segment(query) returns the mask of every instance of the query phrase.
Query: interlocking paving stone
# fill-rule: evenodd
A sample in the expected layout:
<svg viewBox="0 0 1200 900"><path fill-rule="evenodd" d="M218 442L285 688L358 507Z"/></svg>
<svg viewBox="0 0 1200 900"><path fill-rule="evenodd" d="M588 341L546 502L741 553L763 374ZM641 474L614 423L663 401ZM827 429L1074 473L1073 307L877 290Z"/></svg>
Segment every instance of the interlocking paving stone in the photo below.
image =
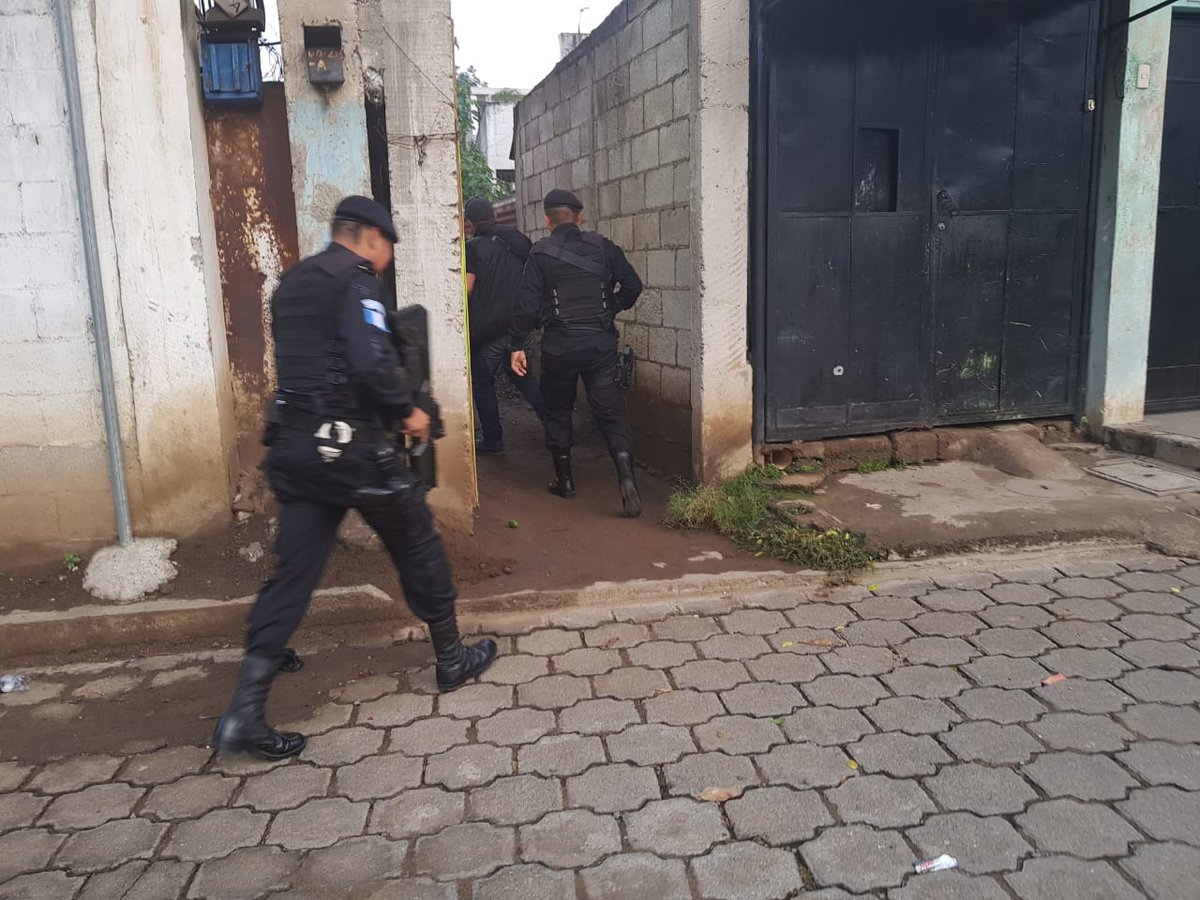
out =
<svg viewBox="0 0 1200 900"><path fill-rule="evenodd" d="M297 806L308 800L325 796L332 777L332 770L296 764L286 766L246 779L238 798L238 805L247 805L258 811L276 811ZM180 804L173 809L180 814L160 817L178 818L185 817L184 811L191 800L185 795L183 804L173 791L169 796L172 804ZM176 786L169 785L154 790L146 805L148 809L158 794ZM202 797L193 802L201 806ZM214 776L199 776L204 779ZM223 805L219 803L207 808ZM234 779L224 779L230 783Z"/></svg>
<svg viewBox="0 0 1200 900"><path fill-rule="evenodd" d="M392 753L368 758L356 764L339 768L336 773L337 793L354 800L365 800L390 796L421 784L423 767L423 760Z"/></svg>
<svg viewBox="0 0 1200 900"><path fill-rule="evenodd" d="M1075 713L1050 713L1028 726L1030 731L1051 748L1077 750L1084 752L1115 752L1125 748L1126 743L1135 739L1131 733L1107 716L1094 716Z"/></svg>
<svg viewBox="0 0 1200 900"><path fill-rule="evenodd" d="M555 673L583 676L603 674L621 666L620 652L616 650L589 647L573 649L562 655L553 657Z"/></svg>
<svg viewBox="0 0 1200 900"><path fill-rule="evenodd" d="M799 691L790 684L756 683L742 684L732 690L720 693L720 698L730 713L762 717L776 717L789 714L796 709L806 706L807 702Z"/></svg>
<svg viewBox="0 0 1200 900"><path fill-rule="evenodd" d="M302 760L319 765L342 765L354 763L377 752L383 744L386 732L379 730L362 727L352 727L339 729L311 738L300 757Z"/></svg>
<svg viewBox="0 0 1200 900"><path fill-rule="evenodd" d="M1026 567L1014 569L1006 568L999 570L995 573L1002 581L1025 584L1046 584L1056 580L1065 574L1052 567L1044 566L1040 567Z"/></svg>
<svg viewBox="0 0 1200 900"><path fill-rule="evenodd" d="M1042 608L1023 606L1015 604L1004 604L991 607L980 612L979 616L989 625L995 627L1036 628L1046 625L1053 621L1053 617Z"/></svg>
<svg viewBox="0 0 1200 900"><path fill-rule="evenodd" d="M1200 819L1200 793L1184 791L1174 787L1152 787L1133 790L1126 801L1116 804L1117 809L1153 839L1161 841L1175 841L1200 846L1200 830L1196 827Z"/></svg>
<svg viewBox="0 0 1200 900"><path fill-rule="evenodd" d="M77 900L97 900L97 898L123 897L147 867L148 862L135 860L126 863L106 872L99 872L92 875L78 896Z"/></svg>
<svg viewBox="0 0 1200 900"><path fill-rule="evenodd" d="M83 877L71 877L60 871L52 871L23 875L3 885L4 893L4 900L47 900L47 898L73 898L84 882Z"/></svg>
<svg viewBox="0 0 1200 900"><path fill-rule="evenodd" d="M296 881L305 886L311 885L332 893L341 890L354 881L368 882L397 877L403 874L408 845L405 841L392 841L380 836L368 836L344 840L333 846L315 850L307 854Z"/></svg>
<svg viewBox="0 0 1200 900"><path fill-rule="evenodd" d="M859 893L880 888L898 886L911 871L912 853L900 835L893 831L881 831L867 825L851 825L827 829L814 840L801 846L800 855L818 885L840 885L855 893Z"/></svg>
<svg viewBox="0 0 1200 900"><path fill-rule="evenodd" d="M512 685L522 683L549 672L549 664L545 657L530 655L505 655L501 654L480 678L482 682Z"/></svg>
<svg viewBox="0 0 1200 900"><path fill-rule="evenodd" d="M954 856L963 871L974 874L984 874L1015 869L1023 858L1032 854L1032 847L1005 819L995 816L983 817L964 812L933 815L922 824L907 831L906 835L922 859L934 858L944 853Z"/></svg>
<svg viewBox="0 0 1200 900"><path fill-rule="evenodd" d="M966 722L954 726L951 730L942 736L942 740L954 755L964 761L979 761L994 765L1013 764L1026 762L1035 754L1045 749L1018 725L1002 725L992 722Z"/></svg>
<svg viewBox="0 0 1200 900"><path fill-rule="evenodd" d="M747 790L743 795L725 804L725 811L736 836L741 839L759 839L773 845L787 845L811 839L819 828L833 824L833 819L817 792L812 790L797 791L786 787L766 787Z"/></svg>
<svg viewBox="0 0 1200 900"><path fill-rule="evenodd" d="M786 652L765 655L753 660L747 661L746 665L753 678L760 682L781 682L793 684L806 683L828 672L816 656L798 654Z"/></svg>
<svg viewBox="0 0 1200 900"><path fill-rule="evenodd" d="M562 653L581 645L582 639L579 632L556 629L547 629L520 636L516 638L516 645L518 652L538 655L554 655Z"/></svg>
<svg viewBox="0 0 1200 900"><path fill-rule="evenodd" d="M1004 879L1022 900L1136 900L1145 896L1119 876L1111 866L1103 862L1087 862L1067 857L1054 856L1027 860L1021 871L1005 875Z"/></svg>
<svg viewBox="0 0 1200 900"><path fill-rule="evenodd" d="M771 720L738 715L719 717L694 728L695 739L703 751L719 750L730 754L763 753L775 745L785 741L784 733Z"/></svg>
<svg viewBox="0 0 1200 900"><path fill-rule="evenodd" d="M671 686L664 672L655 669L639 668L622 668L594 678L595 694L599 697L610 697L629 700L650 698L670 690Z"/></svg>
<svg viewBox="0 0 1200 900"><path fill-rule="evenodd" d="M595 766L583 774L566 779L568 806L588 808L599 813L611 813L635 809L643 805L646 801L659 799L661 795L657 777L653 769L621 763Z"/></svg>
<svg viewBox="0 0 1200 900"><path fill-rule="evenodd" d="M196 861L224 856L236 849L256 845L261 841L270 819L269 815L241 808L237 809L220 809L210 812L199 818L182 822L177 825L164 851L167 855L190 861Z"/></svg>
<svg viewBox="0 0 1200 900"><path fill-rule="evenodd" d="M707 855L692 860L690 866L700 891L700 896L709 900L783 900L802 888L803 884L794 855L782 850L765 848L755 843L731 843L718 846Z"/></svg>
<svg viewBox="0 0 1200 900"><path fill-rule="evenodd" d="M405 878L388 881L378 892L369 895L368 900L388 900L392 897L399 897L405 900L458 900L459 895L456 884L440 884L426 878ZM310 900L306 895L285 894L273 896L270 900Z"/></svg>
<svg viewBox="0 0 1200 900"><path fill-rule="evenodd" d="M1153 668L1157 667L1187 669L1200 668L1200 651L1181 642L1167 642L1152 640L1132 640L1113 651L1139 668Z"/></svg>
<svg viewBox="0 0 1200 900"><path fill-rule="evenodd" d="M1179 595L1171 593L1149 592L1131 592L1115 598L1113 602L1129 612L1134 613L1162 614L1175 615L1184 614L1190 610L1190 604Z"/></svg>
<svg viewBox="0 0 1200 900"><path fill-rule="evenodd" d="M599 737L573 734L552 735L540 739L536 743L522 746L517 751L517 771L522 774L532 773L548 776L565 776L579 774L592 765L605 761L604 745Z"/></svg>
<svg viewBox="0 0 1200 900"><path fill-rule="evenodd" d="M65 835L55 834L46 829L15 830L3 836L4 853L0 855L0 884L19 875L38 871L47 866L51 858L66 839Z"/></svg>
<svg viewBox="0 0 1200 900"><path fill-rule="evenodd" d="M522 859L529 862L540 862L553 868L582 867L591 865L608 854L617 852L621 847L621 838L617 822L610 816L598 815L586 810L575 809L549 814L537 823L520 827L520 842L522 849Z"/></svg>
<svg viewBox="0 0 1200 900"><path fill-rule="evenodd" d="M865 773L880 772L902 778L933 774L939 765L950 762L950 758L937 742L927 735L915 736L893 733L867 735L859 742L848 747L848 751Z"/></svg>
<svg viewBox="0 0 1200 900"><path fill-rule="evenodd" d="M916 637L916 633L904 623L896 621L871 620L851 623L844 631L836 633L848 643L875 646L897 646L912 638Z"/></svg>
<svg viewBox="0 0 1200 900"><path fill-rule="evenodd" d="M651 625L655 636L660 639L690 642L702 640L710 635L720 633L720 629L713 618L692 615L669 618Z"/></svg>
<svg viewBox="0 0 1200 900"><path fill-rule="evenodd" d="M854 613L843 606L820 603L805 603L785 612L787 618L796 628L827 629L832 629L849 625L856 617Z"/></svg>
<svg viewBox="0 0 1200 900"><path fill-rule="evenodd" d="M971 637L975 644L986 653L1018 657L1036 656L1055 646L1051 641L1033 629L1001 627L987 629Z"/></svg>
<svg viewBox="0 0 1200 900"><path fill-rule="evenodd" d="M1197 627L1177 616L1142 614L1130 614L1123 617L1115 623L1116 628L1135 639L1158 640L1168 641L1191 639L1197 632Z"/></svg>
<svg viewBox="0 0 1200 900"><path fill-rule="evenodd" d="M878 675L892 670L902 663L892 649L862 645L855 645L837 648L822 656L822 662L832 673L847 673L857 675Z"/></svg>
<svg viewBox="0 0 1200 900"><path fill-rule="evenodd" d="M1170 845L1144 846L1137 848L1132 857L1122 862L1121 866L1148 889L1150 896L1164 900L1194 900L1200 880L1200 849Z"/></svg>
<svg viewBox="0 0 1200 900"><path fill-rule="evenodd" d="M827 705L841 708L849 708L870 706L890 694L876 678L855 676L842 674L822 676L802 686L801 690L809 701L815 706Z"/></svg>
<svg viewBox="0 0 1200 900"><path fill-rule="evenodd" d="M988 607L993 601L981 591L975 590L953 589L934 590L926 594L920 600L921 605L930 610L946 612L976 612Z"/></svg>
<svg viewBox="0 0 1200 900"><path fill-rule="evenodd" d="M390 734L389 750L394 751L413 757L419 757L443 753L451 747L468 742L469 721L440 716L435 718L423 719L392 730Z"/></svg>
<svg viewBox="0 0 1200 900"><path fill-rule="evenodd" d="M1160 704L1137 704L1126 709L1118 718L1128 729L1146 738L1185 743L1200 743L1200 712L1192 708L1167 706Z"/></svg>
<svg viewBox="0 0 1200 900"><path fill-rule="evenodd" d="M934 804L915 781L891 778L883 775L867 775L853 778L836 788L825 792L826 799L835 807L842 823L864 823L881 827L892 827L918 824L927 814L935 811Z"/></svg>
<svg viewBox="0 0 1200 900"><path fill-rule="evenodd" d="M1163 572L1133 572L1133 573L1116 576L1113 580L1129 591L1153 591L1168 592L1173 588L1185 587L1187 583L1174 575Z"/></svg>
<svg viewBox="0 0 1200 900"><path fill-rule="evenodd" d="M892 596L910 598L920 596L934 588L933 581L925 579L899 579L880 582L875 587L874 593L879 596Z"/></svg>
<svg viewBox="0 0 1200 900"><path fill-rule="evenodd" d="M559 726L561 731L585 734L606 734L619 732L630 725L641 722L641 718L636 706L631 700L603 699L585 700L560 712L559 717Z"/></svg>
<svg viewBox="0 0 1200 900"><path fill-rule="evenodd" d="M376 699L386 694L394 693L398 687L397 679L384 675L375 675L354 680L330 690L330 697L335 701L350 704L358 704Z"/></svg>
<svg viewBox="0 0 1200 900"><path fill-rule="evenodd" d="M1178 570L1175 574L1184 582L1195 585L1200 585L1200 565L1190 565L1182 569Z"/></svg>
<svg viewBox="0 0 1200 900"><path fill-rule="evenodd" d="M632 623L615 623L600 626L584 632L583 637L587 646L608 648L607 649L631 647L649 639L649 631L647 625Z"/></svg>
<svg viewBox="0 0 1200 900"><path fill-rule="evenodd" d="M433 697L426 695L406 692L392 694L364 704L359 707L357 720L358 724L376 727L393 727L400 726L432 714L433 706Z"/></svg>
<svg viewBox="0 0 1200 900"><path fill-rule="evenodd" d="M503 825L521 824L538 820L545 813L562 809L562 787L558 780L530 775L517 775L498 779L487 786L473 790L468 794L468 818L472 820L486 820Z"/></svg>
<svg viewBox="0 0 1200 900"><path fill-rule="evenodd" d="M1094 598L1068 597L1054 602L1046 608L1051 612L1062 619L1073 620L1081 620L1087 622L1105 622L1115 620L1123 614L1123 610L1107 600Z"/></svg>
<svg viewBox="0 0 1200 900"><path fill-rule="evenodd" d="M476 731L479 742L509 745L532 743L555 728L555 716L552 711L520 708L503 710L476 722Z"/></svg>
<svg viewBox="0 0 1200 900"><path fill-rule="evenodd" d="M481 877L513 862L515 857L515 833L513 829L478 823L467 823L451 826L437 834L418 838L412 850L411 864L415 872L441 880Z"/></svg>
<svg viewBox="0 0 1200 900"><path fill-rule="evenodd" d="M1081 754L1072 752L1042 754L1036 761L1022 768L1023 774L1035 783L1050 797L1072 797L1082 800L1111 800L1124 798L1128 790L1136 784L1127 772L1106 756L1098 754Z"/></svg>
<svg viewBox="0 0 1200 900"><path fill-rule="evenodd" d="M615 761L630 761L640 766L649 766L676 761L684 755L694 752L697 748L689 731L683 727L656 723L643 725L634 725L617 734L606 736L605 741L611 759Z"/></svg>
<svg viewBox="0 0 1200 900"><path fill-rule="evenodd" d="M108 756L79 756L59 762L48 764L29 781L27 788L42 793L65 793L79 790L92 784L105 782L111 779L122 765L122 759Z"/></svg>
<svg viewBox="0 0 1200 900"><path fill-rule="evenodd" d="M703 691L721 691L731 689L739 684L751 680L743 663L733 661L711 660L696 660L670 670L672 679L679 688Z"/></svg>
<svg viewBox="0 0 1200 900"><path fill-rule="evenodd" d="M748 660L771 652L771 647L763 637L757 634L738 634L715 635L695 644L696 649L703 658L736 661Z"/></svg>
<svg viewBox="0 0 1200 900"><path fill-rule="evenodd" d="M992 687L969 689L953 699L953 703L970 719L980 719L993 721L1003 724L1012 724L1032 721L1047 711L1046 707L1024 691Z"/></svg>
<svg viewBox="0 0 1200 900"><path fill-rule="evenodd" d="M1063 711L1074 711L1084 713L1103 713L1116 712L1133 703L1134 699L1109 683L1083 680L1070 680L1036 689L1035 693L1040 699L1054 708Z"/></svg>
<svg viewBox="0 0 1200 900"><path fill-rule="evenodd" d="M732 757L716 752L695 754L683 757L677 762L664 765L663 772L668 793L673 795L698 794L709 788L743 787L759 784L759 778L750 760L745 757Z"/></svg>
<svg viewBox="0 0 1200 900"><path fill-rule="evenodd" d="M452 790L485 784L502 775L512 774L513 754L510 749L485 745L467 745L453 748L445 753L431 758L426 763L425 782L431 785L440 784Z"/></svg>
<svg viewBox="0 0 1200 900"><path fill-rule="evenodd" d="M912 880L904 886L891 892L888 896L897 900L1006 900L1009 896L991 877L973 877L960 871L943 871Z"/></svg>
<svg viewBox="0 0 1200 900"><path fill-rule="evenodd" d="M608 858L600 865L580 871L589 900L641 900L648 897L657 900L691 900L692 896L684 862L676 859L661 859L649 853L622 853Z"/></svg>
<svg viewBox="0 0 1200 900"><path fill-rule="evenodd" d="M325 703L310 711L304 717L283 723L279 728L284 731L297 731L309 737L327 732L348 725L355 712L355 706L333 703ZM232 775L251 774L250 769L261 771L270 764L252 757L223 759L219 756L210 770ZM429 683L433 684L433 674L430 668ZM366 724L360 718L360 724Z"/></svg>
<svg viewBox="0 0 1200 900"><path fill-rule="evenodd" d="M963 664L980 655L981 651L960 638L930 637L921 637L908 641L899 648L897 652L912 665L950 666Z"/></svg>
<svg viewBox="0 0 1200 900"><path fill-rule="evenodd" d="M15 762L0 762L0 792L8 793L16 790L33 770L32 766L21 765Z"/></svg>
<svg viewBox="0 0 1200 900"><path fill-rule="evenodd" d="M588 678L568 675L551 675L542 677L517 687L518 697L520 705L546 709L562 709L573 705L579 701L593 697L591 684Z"/></svg>
<svg viewBox="0 0 1200 900"><path fill-rule="evenodd" d="M272 823L266 839L268 843L278 844L287 849L303 850L329 846L344 838L351 837L363 833L370 809L367 803L353 803L343 797L312 800L300 807L279 813Z"/></svg>
<svg viewBox="0 0 1200 900"><path fill-rule="evenodd" d="M720 622L728 633L753 634L757 635L769 634L787 627L789 622L780 612L769 610L743 609L721 618Z"/></svg>
<svg viewBox="0 0 1200 900"><path fill-rule="evenodd" d="M1106 622L1065 620L1053 623L1043 629L1045 634L1062 646L1075 646L1089 648L1101 648L1118 646L1125 639L1119 631Z"/></svg>
<svg viewBox="0 0 1200 900"><path fill-rule="evenodd" d="M1118 687L1140 700L1151 702L1160 702L1169 704L1184 705L1200 702L1200 679L1191 673L1160 670L1148 670L1129 673L1116 682Z"/></svg>
<svg viewBox="0 0 1200 900"><path fill-rule="evenodd" d="M1110 679L1118 677L1133 666L1107 649L1088 649L1073 647L1060 649L1044 654L1038 661L1047 669L1072 677L1088 679Z"/></svg>
<svg viewBox="0 0 1200 900"><path fill-rule="evenodd" d="M927 699L953 697L971 685L952 667L937 667L920 665L903 667L881 677L887 685L895 694L923 697Z"/></svg>
<svg viewBox="0 0 1200 900"><path fill-rule="evenodd" d="M1000 577L992 573L982 572L974 572L972 573L943 573L933 575L932 580L939 587L945 589L972 590L980 590L988 588L1000 581Z"/></svg>
<svg viewBox="0 0 1200 900"><path fill-rule="evenodd" d="M1051 583L1050 587L1064 597L1077 597L1095 599L1111 598L1123 593L1122 587L1112 582L1102 578L1068 577Z"/></svg>
<svg viewBox="0 0 1200 900"><path fill-rule="evenodd" d="M756 761L768 784L789 786L797 788L828 787L837 785L854 772L849 765L850 759L837 747L822 747L811 744L791 744L776 747L770 753L756 757Z"/></svg>
<svg viewBox="0 0 1200 900"><path fill-rule="evenodd" d="M443 694L438 697L438 710L441 715L459 718L476 718L489 716L501 709L513 707L513 690L512 686L484 684L469 684L449 694ZM523 686L523 689L540 684L544 678ZM529 705L539 705L523 698L521 703ZM544 688L539 687L534 693L540 693Z"/></svg>
<svg viewBox="0 0 1200 900"><path fill-rule="evenodd" d="M913 697L887 698L863 711L881 730L891 732L902 732L916 735L937 733L945 730L953 724L961 720L960 716L944 702L938 699L925 699Z"/></svg>
<svg viewBox="0 0 1200 900"><path fill-rule="evenodd" d="M1053 601L1058 596L1042 584L1034 583L1018 583L999 584L985 590L984 593L996 603L1035 606Z"/></svg>
<svg viewBox="0 0 1200 900"><path fill-rule="evenodd" d="M1140 741L1134 743L1128 751L1117 756L1118 760L1151 785L1174 785L1189 790L1200 790L1200 745L1179 745L1158 741Z"/></svg>
<svg viewBox="0 0 1200 900"><path fill-rule="evenodd" d="M644 701L645 714L648 723L664 723L670 725L690 725L699 724L726 712L716 693L688 690L677 690Z"/></svg>
<svg viewBox="0 0 1200 900"><path fill-rule="evenodd" d="M919 633L928 636L963 637L976 633L985 627L982 621L970 613L947 612L927 612L911 620L909 624Z"/></svg>
<svg viewBox="0 0 1200 900"><path fill-rule="evenodd" d="M1031 659L1025 658L1016 659L1007 657L996 656L980 658L963 666L962 670L980 685L1013 688L1033 688L1038 686L1044 678L1050 674L1046 669Z"/></svg>
<svg viewBox="0 0 1200 900"><path fill-rule="evenodd" d="M942 767L938 774L924 780L924 786L939 804L948 810L964 810L983 815L992 815L1019 812L1037 796L1031 787L1010 769L993 768L974 763Z"/></svg>
<svg viewBox="0 0 1200 900"><path fill-rule="evenodd" d="M715 804L680 797L650 802L638 811L629 813L624 817L627 842L632 849L652 852L661 856L694 856L706 852L713 844L727 839L729 835L722 818L720 808Z"/></svg>
<svg viewBox="0 0 1200 900"><path fill-rule="evenodd" d="M851 608L862 619L898 620L903 621L910 619L923 612L924 608L912 599L896 596L876 596L855 604Z"/></svg>
<svg viewBox="0 0 1200 900"><path fill-rule="evenodd" d="M60 795L53 800L40 816L38 823L60 831L92 828L112 820L127 817L146 789L118 783L91 786L75 793Z"/></svg>
<svg viewBox="0 0 1200 900"><path fill-rule="evenodd" d="M667 669L675 667L697 658L696 650L689 644L676 641L650 641L626 651L632 665L652 668Z"/></svg>
<svg viewBox="0 0 1200 900"><path fill-rule="evenodd" d="M476 882L473 886L472 900L512 900L516 898L523 900L568 900L576 897L575 878L571 872L551 870L536 863L509 866L484 879Z"/></svg>
<svg viewBox="0 0 1200 900"><path fill-rule="evenodd" d="M200 865L190 896L217 900L260 896L268 892L287 888L301 861L298 853L284 851L276 847L242 847L224 858L209 860Z"/></svg>
<svg viewBox="0 0 1200 900"><path fill-rule="evenodd" d="M55 866L64 867L73 874L109 868L115 860L149 859L167 830L167 825L156 824L142 818L128 818L111 822L93 829L73 833L67 840L54 862ZM266 816L261 816L265 827Z"/></svg>
<svg viewBox="0 0 1200 900"><path fill-rule="evenodd" d="M451 825L459 824L464 820L465 794L446 791L439 788L424 788L407 791L392 799L377 802L373 806L368 830L373 833L380 833L396 837L406 837L435 833Z"/></svg>
<svg viewBox="0 0 1200 900"><path fill-rule="evenodd" d="M1026 812L1016 816L1015 821L1020 830L1043 852L1061 852L1077 857L1091 859L1110 856L1124 856L1130 843L1139 840L1138 832L1106 806L1067 799L1056 799L1032 804Z"/></svg>
<svg viewBox="0 0 1200 900"><path fill-rule="evenodd" d="M120 779L136 785L153 785L174 781L186 775L197 774L212 756L212 750L202 747L174 747L134 756L121 770Z"/></svg>
<svg viewBox="0 0 1200 900"><path fill-rule="evenodd" d="M801 710L786 718L783 727L789 739L794 742L810 742L820 745L850 744L875 730L859 711L826 706Z"/></svg>

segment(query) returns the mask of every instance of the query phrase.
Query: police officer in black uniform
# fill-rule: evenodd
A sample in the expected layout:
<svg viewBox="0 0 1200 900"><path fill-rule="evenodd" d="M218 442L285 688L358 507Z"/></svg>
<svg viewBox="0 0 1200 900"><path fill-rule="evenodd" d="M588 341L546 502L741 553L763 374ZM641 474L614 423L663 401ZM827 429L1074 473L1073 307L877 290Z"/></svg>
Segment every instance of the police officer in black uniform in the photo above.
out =
<svg viewBox="0 0 1200 900"><path fill-rule="evenodd" d="M636 518L641 512L641 501L635 480L630 431L622 409L622 398L616 381L617 335L614 320L618 312L632 307L642 291L642 282L621 249L602 235L581 230L583 205L573 193L555 188L543 199L546 222L551 234L534 245L524 271L522 291L515 311L510 337L510 347L522 348L539 324L543 327L541 389L546 412L544 422L547 446L553 457L555 477L548 490L562 498L575 495L571 466L572 416L578 381L582 378L592 412L615 463L624 515ZM526 373L529 362L523 349L512 353L512 368L519 376Z"/></svg>
<svg viewBox="0 0 1200 900"><path fill-rule="evenodd" d="M264 466L279 504L278 567L257 598L249 616L246 649L235 693L212 738L214 750L249 752L271 760L297 755L306 744L303 735L277 732L265 722L264 705L275 674L289 663L285 645L300 623L335 542L340 523L349 509L357 508L385 545L397 568L408 606L428 625L436 653L436 678L440 690L453 690L488 667L498 651L492 640L465 647L460 638L455 615L456 592L445 553L425 501L425 490L398 457L393 431L429 440L430 417L417 406L391 339L377 274L389 268L397 235L389 213L372 199L352 195L338 205L332 225L332 242L323 252L303 260L285 274L271 301L278 388L265 443L270 447Z"/></svg>

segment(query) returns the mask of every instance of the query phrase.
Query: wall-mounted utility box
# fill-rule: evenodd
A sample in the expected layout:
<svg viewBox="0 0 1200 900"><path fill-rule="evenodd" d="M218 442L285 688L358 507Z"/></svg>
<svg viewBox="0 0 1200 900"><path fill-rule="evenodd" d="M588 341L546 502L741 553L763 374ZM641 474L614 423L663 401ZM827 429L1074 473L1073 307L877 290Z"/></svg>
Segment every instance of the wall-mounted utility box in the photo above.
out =
<svg viewBox="0 0 1200 900"><path fill-rule="evenodd" d="M258 39L256 35L241 35L201 34L200 41L204 102L216 105L261 105L263 96L261 63Z"/></svg>
<svg viewBox="0 0 1200 900"><path fill-rule="evenodd" d="M341 27L337 25L325 25L323 26L304 26L304 39L309 82L316 84L336 85L344 82L343 54L341 36Z"/></svg>

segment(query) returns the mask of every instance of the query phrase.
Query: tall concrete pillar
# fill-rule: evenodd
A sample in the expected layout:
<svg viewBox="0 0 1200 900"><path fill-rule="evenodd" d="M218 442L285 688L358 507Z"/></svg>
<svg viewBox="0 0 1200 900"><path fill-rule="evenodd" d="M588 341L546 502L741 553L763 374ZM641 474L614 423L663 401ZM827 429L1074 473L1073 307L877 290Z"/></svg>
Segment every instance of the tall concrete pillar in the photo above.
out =
<svg viewBox="0 0 1200 900"><path fill-rule="evenodd" d="M1085 406L1091 431L1098 432L1101 427L1138 421L1143 418L1156 234L1159 175L1172 11L1168 7L1130 24L1123 51L1120 39L1124 31L1115 31L1107 71L1101 81L1107 94L1102 99L1103 117L1098 179L1093 281ZM1130 0L1129 15L1149 8L1157 0Z"/></svg>
<svg viewBox="0 0 1200 900"><path fill-rule="evenodd" d="M697 0L692 5L690 64L693 80L691 241L697 298L693 313L692 443L694 475L704 482L742 469L752 462L753 374L748 358L747 322L749 241L749 0Z"/></svg>

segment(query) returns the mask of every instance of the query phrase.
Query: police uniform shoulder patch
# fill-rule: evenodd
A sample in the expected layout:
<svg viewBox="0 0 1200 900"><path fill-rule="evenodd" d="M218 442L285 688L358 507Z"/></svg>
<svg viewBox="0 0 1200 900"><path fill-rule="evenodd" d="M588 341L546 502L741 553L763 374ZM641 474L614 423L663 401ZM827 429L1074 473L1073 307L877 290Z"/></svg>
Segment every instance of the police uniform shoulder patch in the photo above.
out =
<svg viewBox="0 0 1200 900"><path fill-rule="evenodd" d="M380 302L372 298L363 297L361 301L364 319L367 324L386 333L391 333L387 321L386 310Z"/></svg>

